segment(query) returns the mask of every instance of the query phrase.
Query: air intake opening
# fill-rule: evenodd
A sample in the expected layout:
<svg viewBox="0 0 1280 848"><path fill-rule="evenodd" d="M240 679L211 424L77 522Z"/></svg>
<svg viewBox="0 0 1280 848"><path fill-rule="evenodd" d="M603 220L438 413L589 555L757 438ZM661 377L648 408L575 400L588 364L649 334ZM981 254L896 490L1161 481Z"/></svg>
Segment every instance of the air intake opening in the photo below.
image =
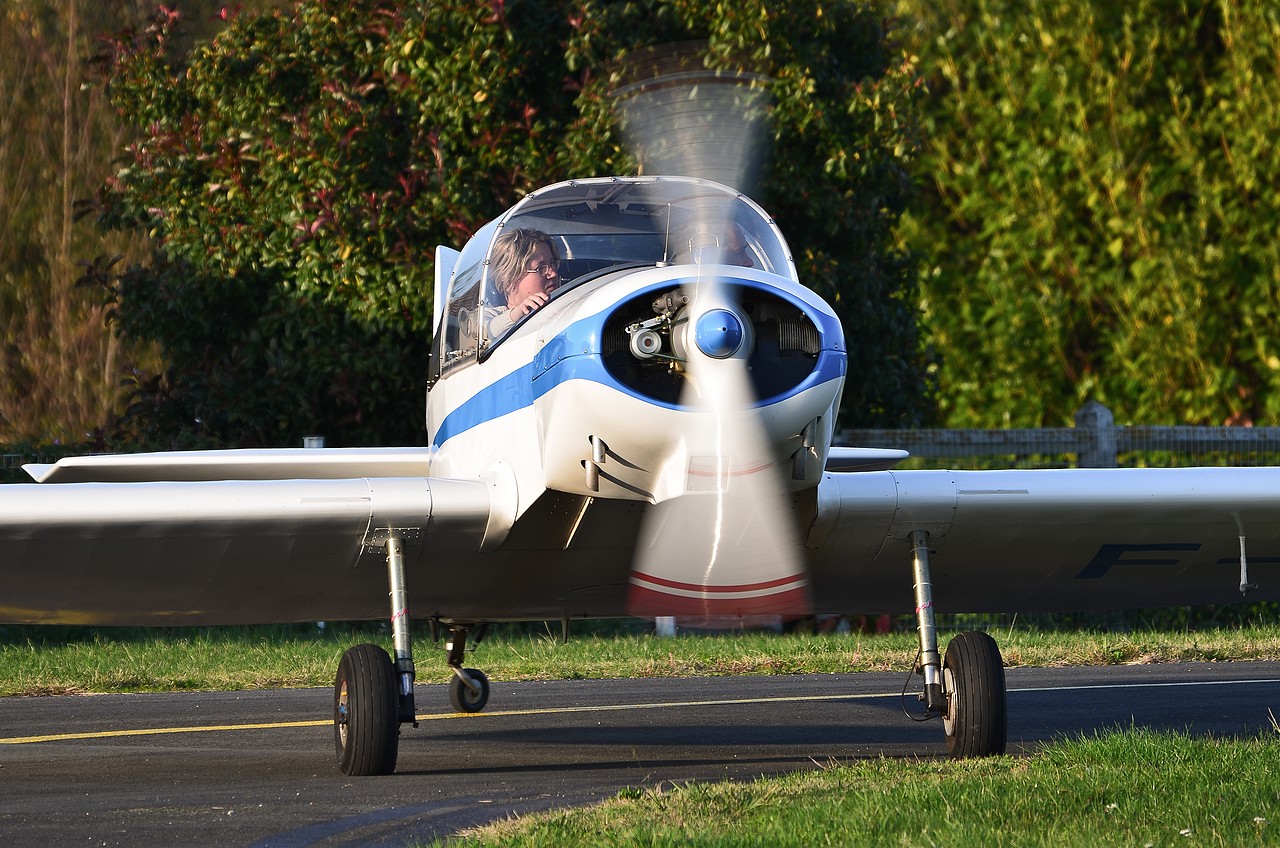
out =
<svg viewBox="0 0 1280 848"><path fill-rule="evenodd" d="M685 383L684 368L669 338L670 322L662 320L662 315L675 315L687 300L682 289L674 289L645 293L619 305L605 322L603 337L603 364L614 379L638 394L661 403L678 405ZM757 399L786 394L805 380L815 367L822 344L821 334L811 319L796 305L770 292L742 286L728 286L728 292L751 322L752 348L747 359L750 382ZM635 342L639 333L643 343Z"/></svg>

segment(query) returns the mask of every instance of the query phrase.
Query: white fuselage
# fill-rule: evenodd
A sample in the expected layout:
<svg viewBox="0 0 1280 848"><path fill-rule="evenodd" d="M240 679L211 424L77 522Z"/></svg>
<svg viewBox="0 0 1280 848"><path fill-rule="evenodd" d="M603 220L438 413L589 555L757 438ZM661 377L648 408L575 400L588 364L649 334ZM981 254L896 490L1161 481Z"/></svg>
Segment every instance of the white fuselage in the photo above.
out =
<svg viewBox="0 0 1280 848"><path fill-rule="evenodd" d="M519 517L547 489L582 495L658 502L682 495L690 488L687 475L713 447L699 443L715 410L654 402L611 379L601 364L600 341L590 326L612 307L642 291L686 285L701 270L682 265L611 273L563 293L504 339L488 357L439 381L428 395L428 428L433 448L432 477L472 477L500 470L512 479L517 500L513 512ZM844 375L841 367L775 402L729 411L735 417L747 416L763 436L766 454L752 460L783 466L792 490L816 486L821 476ZM816 311L826 306L800 285L750 269L719 267L714 272L766 286L781 287ZM816 421L799 475L792 474L792 457L803 448L802 432ZM585 469L593 460L603 474L593 485Z"/></svg>

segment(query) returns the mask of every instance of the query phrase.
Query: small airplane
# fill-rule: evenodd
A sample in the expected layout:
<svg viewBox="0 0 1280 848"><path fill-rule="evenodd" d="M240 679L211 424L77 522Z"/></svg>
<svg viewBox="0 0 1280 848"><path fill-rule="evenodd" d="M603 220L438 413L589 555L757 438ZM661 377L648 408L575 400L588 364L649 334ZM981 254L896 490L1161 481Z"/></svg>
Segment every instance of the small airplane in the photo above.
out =
<svg viewBox="0 0 1280 848"><path fill-rule="evenodd" d="M642 176L570 180L534 191L476 233L462 249L437 248L434 327L426 403L428 447L237 450L78 457L26 467L37 483L0 487L0 622L111 625L201 625L390 618L395 652L361 644L343 655L334 681L333 724L338 766L350 776L393 772L402 723L416 724L410 609L445 640L453 708L478 712L489 700L484 672L464 666L466 646L490 622L668 615L738 616L916 612L923 708L941 719L948 748L956 756L989 756L1005 749L1007 714L1002 657L992 637L971 631L939 647L934 611L1059 611L1233 602L1243 590L1258 599L1280 599L1280 467L997 471L896 470L907 452L831 445L850 343L832 309L799 281L791 248L768 213L738 190L698 177ZM513 268L506 252L520 236L529 249Z"/></svg>

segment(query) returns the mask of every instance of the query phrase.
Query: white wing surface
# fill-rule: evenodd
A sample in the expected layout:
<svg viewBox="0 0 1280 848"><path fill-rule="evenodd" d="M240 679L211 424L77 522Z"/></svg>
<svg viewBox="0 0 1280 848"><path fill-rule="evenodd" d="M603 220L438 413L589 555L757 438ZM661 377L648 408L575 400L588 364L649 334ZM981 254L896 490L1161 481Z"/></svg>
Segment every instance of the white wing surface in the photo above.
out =
<svg viewBox="0 0 1280 848"><path fill-rule="evenodd" d="M186 471L180 482L96 482L0 486L0 622L105 624L223 624L381 618L387 614L387 573L381 541L391 529L403 538L414 614L478 620L623 614L630 558L643 507L548 493L497 548L481 544L494 527L494 489L489 481L407 476L325 477L357 468L354 456L288 472L313 479L210 480L230 468L267 467L244 452L228 452L202 471L195 457L162 459ZM934 596L939 612L1090 610L1236 602L1250 582L1249 600L1280 600L1280 467L1032 471L871 471L826 474L818 492L803 552L817 613L906 612L913 606L910 533L928 532ZM145 480L158 474L139 458L128 473L104 460L69 463L80 477ZM366 457L365 472L402 460L420 471L425 458ZM70 468L48 479L73 479Z"/></svg>
<svg viewBox="0 0 1280 848"><path fill-rule="evenodd" d="M912 604L910 532L928 531L935 602L941 612L1071 611L1239 602L1242 582L1255 583L1248 600L1280 599L1280 467L1153 469L960 471L896 471L828 474L820 487L818 516L809 539L815 594L826 612L902 612ZM1242 549L1247 576L1242 580Z"/></svg>
<svg viewBox="0 0 1280 848"><path fill-rule="evenodd" d="M62 470L38 469L50 479L142 479L173 475L179 482L100 482L0 486L0 620L11 622L109 624L222 624L377 618L387 615L387 575L382 543L390 530L405 538L408 562L421 569L429 549L450 557L479 550L491 514L491 488L486 482L413 476L316 479L209 479L238 473L250 478L243 466L258 463L259 476L270 476L250 452L204 453L205 467L192 456L154 455L130 459L113 468L113 458L67 462ZM344 458L331 456L323 462L279 465L274 473L324 477L339 473ZM424 470L411 456L366 458L360 471L385 470L396 460ZM347 473L359 463L347 456Z"/></svg>

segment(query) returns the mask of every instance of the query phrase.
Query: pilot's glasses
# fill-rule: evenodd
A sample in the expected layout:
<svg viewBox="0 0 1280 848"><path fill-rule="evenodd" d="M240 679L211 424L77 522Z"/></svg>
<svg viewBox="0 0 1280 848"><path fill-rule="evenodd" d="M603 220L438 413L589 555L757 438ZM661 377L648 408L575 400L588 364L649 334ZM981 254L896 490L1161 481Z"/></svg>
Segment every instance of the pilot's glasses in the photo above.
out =
<svg viewBox="0 0 1280 848"><path fill-rule="evenodd" d="M554 274L558 274L560 266L558 260L550 263L540 263L534 267L525 270L525 274L535 274L546 277Z"/></svg>

